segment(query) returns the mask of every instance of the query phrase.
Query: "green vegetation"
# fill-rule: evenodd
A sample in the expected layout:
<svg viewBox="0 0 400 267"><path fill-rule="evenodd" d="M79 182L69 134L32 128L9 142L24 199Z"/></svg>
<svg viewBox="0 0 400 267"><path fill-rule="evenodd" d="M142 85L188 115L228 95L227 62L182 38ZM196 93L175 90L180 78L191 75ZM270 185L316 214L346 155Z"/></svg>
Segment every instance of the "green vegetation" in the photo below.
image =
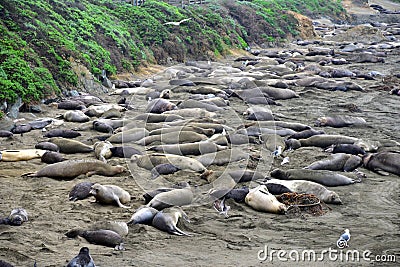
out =
<svg viewBox="0 0 400 267"><path fill-rule="evenodd" d="M65 89L79 88L78 76L82 73L75 73L71 64L77 62L84 65L95 75L100 75L102 68L110 75L125 72L135 71L149 63L166 64L168 58L180 62L190 59L212 59L227 54L231 48L245 49L250 45L277 42L298 34L297 24L295 19L285 11L290 10L308 15L331 14L337 17L342 16L344 11L339 1L325 1L311 0L297 1L271 0L235 1L231 0L213 1L208 6L190 6L183 9L175 7L161 1L149 0L141 7L136 7L122 1L104 0L0 0L0 100L14 101L18 96L26 102L58 94ZM186 18L191 18L179 26L165 25L166 22L179 21Z"/></svg>

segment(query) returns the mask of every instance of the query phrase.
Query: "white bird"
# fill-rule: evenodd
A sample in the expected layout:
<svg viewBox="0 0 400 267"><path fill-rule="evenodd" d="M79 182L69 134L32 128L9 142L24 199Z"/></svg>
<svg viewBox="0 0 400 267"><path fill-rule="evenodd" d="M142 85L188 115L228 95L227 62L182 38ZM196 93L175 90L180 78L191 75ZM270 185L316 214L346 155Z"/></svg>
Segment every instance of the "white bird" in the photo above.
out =
<svg viewBox="0 0 400 267"><path fill-rule="evenodd" d="M278 146L276 150L271 153L273 156L273 157L277 157L281 155L282 151L282 146Z"/></svg>
<svg viewBox="0 0 400 267"><path fill-rule="evenodd" d="M286 157L282 160L281 165L283 165L289 162L289 157Z"/></svg>
<svg viewBox="0 0 400 267"><path fill-rule="evenodd" d="M349 229L345 229L344 233L341 235L337 242L337 246L340 248L348 247L348 242L350 239L350 234Z"/></svg>
<svg viewBox="0 0 400 267"><path fill-rule="evenodd" d="M180 24L189 20L191 20L191 18L188 18L184 19L178 22L167 22L162 25L169 25L180 26Z"/></svg>

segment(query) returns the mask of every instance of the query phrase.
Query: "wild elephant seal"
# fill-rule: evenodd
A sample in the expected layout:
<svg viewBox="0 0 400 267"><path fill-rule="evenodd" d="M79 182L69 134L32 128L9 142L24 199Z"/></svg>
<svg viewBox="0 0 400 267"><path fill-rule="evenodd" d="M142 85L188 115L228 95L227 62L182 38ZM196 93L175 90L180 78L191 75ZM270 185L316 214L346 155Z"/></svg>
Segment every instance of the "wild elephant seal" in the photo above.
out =
<svg viewBox="0 0 400 267"><path fill-rule="evenodd" d="M75 185L74 186L70 191L69 194L69 200L71 201L82 200L87 198L91 196L90 193L91 187L95 184L91 182L82 182Z"/></svg>
<svg viewBox="0 0 400 267"><path fill-rule="evenodd" d="M151 225L154 217L159 211L156 209L151 207L143 206L136 210L136 211L132 216L130 220L127 223L128 225L133 224L142 224Z"/></svg>
<svg viewBox="0 0 400 267"><path fill-rule="evenodd" d="M151 169L151 178L154 179L158 177L160 175L165 175L172 174L182 169L172 164L168 163L165 164L160 164Z"/></svg>
<svg viewBox="0 0 400 267"><path fill-rule="evenodd" d="M311 194L315 195L322 201L328 204L342 204L341 200L336 192L329 190L321 184L315 182L303 180L287 180L271 179L264 182L268 187L273 184L278 185L284 186L285 190L280 192L274 192L277 194L286 193L288 188L292 192Z"/></svg>
<svg viewBox="0 0 400 267"><path fill-rule="evenodd" d="M13 133L10 131L4 130L0 130L0 137L6 137L8 138L13 136Z"/></svg>
<svg viewBox="0 0 400 267"><path fill-rule="evenodd" d="M297 139L305 139L315 135L319 135L324 134L326 133L323 131L319 131L312 129L307 129L293 134L288 137L289 140L290 138Z"/></svg>
<svg viewBox="0 0 400 267"><path fill-rule="evenodd" d="M217 113L208 111L204 109L198 108L183 108L185 109L180 109L167 111L162 114L165 115L173 115L178 116L184 118L214 118L218 117Z"/></svg>
<svg viewBox="0 0 400 267"><path fill-rule="evenodd" d="M57 108L59 109L72 110L82 110L86 108L85 104L83 102L76 100L66 100L57 104Z"/></svg>
<svg viewBox="0 0 400 267"><path fill-rule="evenodd" d="M43 154L47 152L47 150L37 149L22 149L20 150L4 150L0 151L0 161L10 162L17 161L25 161L37 158L42 158Z"/></svg>
<svg viewBox="0 0 400 267"><path fill-rule="evenodd" d="M49 139L49 142L56 144L60 149L60 152L69 154L76 153L88 153L93 151L93 147L89 145L87 145L79 141L66 138L58 137L54 137Z"/></svg>
<svg viewBox="0 0 400 267"><path fill-rule="evenodd" d="M185 232L184 232L177 227L177 224L180 218L182 218L187 221L189 222L189 220L185 212L181 209L177 207L173 207L158 212L154 217L152 221L152 226L160 230L171 234L180 235L190 236L191 235Z"/></svg>
<svg viewBox="0 0 400 267"><path fill-rule="evenodd" d="M367 169L378 172L379 173L380 171L384 171L395 174L400 176L400 153L396 152L381 152L377 153L370 153L366 154L363 158L363 164Z"/></svg>
<svg viewBox="0 0 400 267"><path fill-rule="evenodd" d="M97 183L93 185L92 185L89 193L96 198L96 202L98 202L102 204L116 204L120 207L125 208L131 208L122 204L128 203L131 199L131 197L129 193L123 189L118 186L112 185L102 185L98 183Z"/></svg>
<svg viewBox="0 0 400 267"><path fill-rule="evenodd" d="M342 153L338 153L330 156L328 159L317 161L306 167L306 169L315 170L321 170L340 171L349 172L353 171L362 164L362 158L355 155L353 155Z"/></svg>
<svg viewBox="0 0 400 267"><path fill-rule="evenodd" d="M333 145L325 150L326 152L333 153L343 153L355 155L365 155L366 153L366 151L361 146L354 144L336 144L338 145Z"/></svg>
<svg viewBox="0 0 400 267"><path fill-rule="evenodd" d="M345 115L341 116L321 117L316 120L315 125L319 127L324 126L328 126L340 128L338 127L360 126L365 126L366 124L366 120L360 117L356 117Z"/></svg>
<svg viewBox="0 0 400 267"><path fill-rule="evenodd" d="M151 113L147 113L141 114L133 118L135 120L141 120L146 122L147 123L169 122L171 122L177 120L182 120L184 119L182 116L174 114L169 114L167 113L172 111L167 111L162 114Z"/></svg>
<svg viewBox="0 0 400 267"><path fill-rule="evenodd" d="M101 161L97 160L68 160L48 165L36 172L23 174L22 176L33 177L46 177L58 179L72 179L82 174L89 176L97 174L97 175L112 176L121 173L125 171L124 167L119 165L115 166L108 165Z"/></svg>
<svg viewBox="0 0 400 267"><path fill-rule="evenodd" d="M262 180L264 179L266 175L260 172L248 169L244 169L246 170L239 170L229 171L228 173L237 183L244 182L248 182L254 180Z"/></svg>
<svg viewBox="0 0 400 267"><path fill-rule="evenodd" d="M16 208L11 211L9 216L5 218L0 218L0 224L3 224L15 226L19 226L28 221L28 214L26 210L22 208Z"/></svg>
<svg viewBox="0 0 400 267"><path fill-rule="evenodd" d="M51 164L59 162L66 160L65 159L61 153L53 151L48 151L44 153L41 158L41 162L48 163L46 164Z"/></svg>
<svg viewBox="0 0 400 267"><path fill-rule="evenodd" d="M218 145L211 142L205 141L201 141L203 142L197 142L185 144L174 144L162 145L154 146L147 149L149 150L166 153L170 154L183 155L183 156L188 155L200 155L219 151L227 149L227 147Z"/></svg>
<svg viewBox="0 0 400 267"><path fill-rule="evenodd" d="M339 186L353 184L357 182L361 182L361 180L356 180L335 172L330 171L326 170L318 170L298 169L294 169L284 170L276 169L271 171L270 175L276 179L287 180L306 180L316 182L326 186Z"/></svg>
<svg viewBox="0 0 400 267"><path fill-rule="evenodd" d="M294 98L298 98L300 97L297 93L292 90L288 89L275 88L269 87L260 87L260 90L264 93L265 93L274 100L284 100Z"/></svg>
<svg viewBox="0 0 400 267"><path fill-rule="evenodd" d="M104 122L95 120L97 121L93 121L93 130L104 133L108 133L112 134L114 132L114 128L110 125Z"/></svg>
<svg viewBox="0 0 400 267"><path fill-rule="evenodd" d="M41 143L37 143L35 146L36 149L40 149L45 150L57 152L59 151L59 147L55 144L50 142L39 142Z"/></svg>
<svg viewBox="0 0 400 267"><path fill-rule="evenodd" d="M56 137L73 138L75 138L82 135L78 132L73 130L63 129L54 129L49 131L44 134L44 138L45 137L49 138Z"/></svg>
<svg viewBox="0 0 400 267"><path fill-rule="evenodd" d="M171 102L165 99L161 98L157 98L155 99L150 101L147 106L146 111L148 113L155 113L160 114L166 111L174 110L177 109L177 106Z"/></svg>
<svg viewBox="0 0 400 267"><path fill-rule="evenodd" d="M107 159L111 158L112 157L112 153L111 149L113 146L110 142L106 141L99 141L95 143L93 147L94 147L94 151L96 158L104 162L105 163L107 163Z"/></svg>
<svg viewBox="0 0 400 267"><path fill-rule="evenodd" d="M138 141L142 139L147 136L148 136L149 132L146 129L142 128L130 128L132 129L125 130L121 132L115 134L110 137L106 140L112 143L118 143L133 142Z"/></svg>
<svg viewBox="0 0 400 267"><path fill-rule="evenodd" d="M189 99L180 103L178 106L181 109L187 109L198 108L203 109L209 112L216 112L224 110L224 108L219 107L212 104L207 103L199 101L193 99Z"/></svg>
<svg viewBox="0 0 400 267"><path fill-rule="evenodd" d="M209 172L204 165L197 160L189 157L171 154L161 154L155 153L148 155L133 155L131 158L131 163L136 162L137 166L148 170L152 170L156 166L162 164L167 164L169 163L174 165L182 170L190 170L196 172L205 173Z"/></svg>
<svg viewBox="0 0 400 267"><path fill-rule="evenodd" d="M65 112L63 116L64 120L70 122L77 122L81 123L84 122L88 122L90 119L86 114L79 110L70 110L66 112Z"/></svg>
<svg viewBox="0 0 400 267"><path fill-rule="evenodd" d="M358 138L351 137L343 135L333 135L323 134L321 135L315 135L305 139L300 139L301 146L311 146L320 147L324 148L335 144L353 144L359 140Z"/></svg>
<svg viewBox="0 0 400 267"><path fill-rule="evenodd" d="M100 220L102 221L97 221L88 227L88 230L109 230L113 231L117 233L122 237L128 236L129 230L127 223L122 221L104 221Z"/></svg>
<svg viewBox="0 0 400 267"><path fill-rule="evenodd" d="M222 150L217 152L205 154L197 157L197 160L203 164L204 166L217 165L219 166L227 164L233 162L235 162L243 160L247 160L251 158L250 154L247 153L237 148L232 148L234 149L230 149Z"/></svg>
<svg viewBox="0 0 400 267"><path fill-rule="evenodd" d="M153 135L145 137L142 139L136 142L137 144L142 145L149 145L155 142L160 142L163 144L170 144L191 143L206 140L207 136L205 135L187 131L183 131L177 133L171 132L173 133L167 133L159 135Z"/></svg>
<svg viewBox="0 0 400 267"><path fill-rule="evenodd" d="M78 236L80 236L86 239L89 243L111 247L115 248L117 250L123 250L123 240L121 236L117 233L113 231L109 230L89 230L77 229L73 229L69 231L68 231L65 235L70 238L74 238Z"/></svg>
<svg viewBox="0 0 400 267"><path fill-rule="evenodd" d="M175 189L169 191L163 192L154 196L154 197L147 205L148 207L152 207L158 210L162 210L169 207L176 206L180 206L189 205L192 203L193 199L193 193L189 186L185 188L181 188Z"/></svg>
<svg viewBox="0 0 400 267"><path fill-rule="evenodd" d="M260 185L255 188L249 190L249 192L246 196L245 201L247 205L258 211L268 212L273 213L282 214L286 213L287 209L286 205L278 201L275 196L270 193L265 185Z"/></svg>
<svg viewBox="0 0 400 267"><path fill-rule="evenodd" d="M138 155L142 155L142 152L133 147L129 146L122 146L114 147L114 146L110 148L110 152L111 151L113 157L126 158L130 158L134 155L136 154Z"/></svg>
<svg viewBox="0 0 400 267"><path fill-rule="evenodd" d="M82 247L79 252L77 256L76 256L68 262L67 267L95 267L95 264L89 252L89 248L87 247Z"/></svg>
<svg viewBox="0 0 400 267"><path fill-rule="evenodd" d="M15 134L21 134L21 137L24 133L29 132L33 129L31 125L27 124L18 124L20 125L15 125L11 130L12 133Z"/></svg>
<svg viewBox="0 0 400 267"><path fill-rule="evenodd" d="M210 129L193 126L171 126L169 127L156 129L149 132L149 135L157 135L164 134L172 132L179 133L177 132L186 131L195 132L199 134L203 134L208 136L212 136L215 132L215 130L214 129Z"/></svg>

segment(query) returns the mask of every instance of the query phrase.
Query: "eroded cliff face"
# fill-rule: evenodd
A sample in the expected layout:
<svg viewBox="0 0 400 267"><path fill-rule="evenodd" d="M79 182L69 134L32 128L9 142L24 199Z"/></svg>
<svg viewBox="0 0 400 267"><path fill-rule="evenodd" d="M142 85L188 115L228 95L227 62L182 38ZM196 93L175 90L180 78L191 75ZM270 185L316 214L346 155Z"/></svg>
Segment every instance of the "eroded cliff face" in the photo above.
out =
<svg viewBox="0 0 400 267"><path fill-rule="evenodd" d="M297 21L298 22L297 27L299 33L298 37L302 38L303 39L312 39L316 37L318 37L318 35L314 30L313 23L312 25L312 20L306 16L300 14L292 11L288 11L288 14L292 15Z"/></svg>

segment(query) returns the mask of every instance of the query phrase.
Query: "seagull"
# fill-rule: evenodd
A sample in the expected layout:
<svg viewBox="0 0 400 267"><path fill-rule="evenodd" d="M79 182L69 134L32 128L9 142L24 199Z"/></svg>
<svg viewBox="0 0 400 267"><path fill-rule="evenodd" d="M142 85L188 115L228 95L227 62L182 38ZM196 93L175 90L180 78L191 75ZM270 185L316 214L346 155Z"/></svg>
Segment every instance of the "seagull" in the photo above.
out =
<svg viewBox="0 0 400 267"><path fill-rule="evenodd" d="M289 157L286 157L282 160L281 165L283 165L289 162Z"/></svg>
<svg viewBox="0 0 400 267"><path fill-rule="evenodd" d="M282 151L282 146L278 146L276 150L271 153L273 156L273 157L277 157L281 155Z"/></svg>
<svg viewBox="0 0 400 267"><path fill-rule="evenodd" d="M184 19L178 22L167 22L162 25L169 25L180 26L180 24L189 20L191 20L191 18L188 18Z"/></svg>
<svg viewBox="0 0 400 267"><path fill-rule="evenodd" d="M79 254L72 259L68 264L67 267L95 267L94 261L93 260L89 253L89 248L87 247L82 247L79 252Z"/></svg>
<svg viewBox="0 0 400 267"><path fill-rule="evenodd" d="M345 229L344 233L341 235L337 242L337 246L340 248L348 247L348 244L347 244L350 239L350 234L349 229Z"/></svg>

